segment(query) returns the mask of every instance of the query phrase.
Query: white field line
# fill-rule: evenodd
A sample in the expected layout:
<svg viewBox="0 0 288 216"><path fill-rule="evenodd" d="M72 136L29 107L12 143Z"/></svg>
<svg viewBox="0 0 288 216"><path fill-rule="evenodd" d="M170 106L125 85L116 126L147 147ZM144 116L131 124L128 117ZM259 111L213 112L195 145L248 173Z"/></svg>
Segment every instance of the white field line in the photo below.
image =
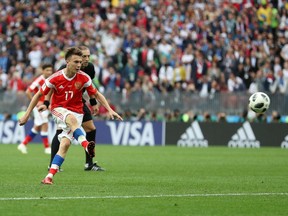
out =
<svg viewBox="0 0 288 216"><path fill-rule="evenodd" d="M288 192L284 192L282 193L237 193L217 194L181 194L153 195L142 195L112 196L85 196L65 197L13 197L15 198L9 197L0 197L0 201L16 200L67 200L88 199L125 199L146 198L158 198L173 197L177 198L178 197L223 197L244 196L288 196Z"/></svg>

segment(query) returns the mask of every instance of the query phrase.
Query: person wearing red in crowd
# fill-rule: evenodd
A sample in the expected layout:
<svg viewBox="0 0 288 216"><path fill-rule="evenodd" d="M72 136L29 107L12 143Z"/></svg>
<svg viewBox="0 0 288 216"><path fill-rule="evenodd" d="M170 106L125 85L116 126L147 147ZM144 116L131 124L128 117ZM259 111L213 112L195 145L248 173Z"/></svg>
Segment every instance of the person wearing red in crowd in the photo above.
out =
<svg viewBox="0 0 288 216"><path fill-rule="evenodd" d="M51 101L51 112L54 120L58 128L61 128L63 131L58 137L60 141L60 147L52 162L51 166L48 173L41 183L50 185L53 184L53 178L63 163L72 140L76 139L88 153L93 158L95 155L95 142L93 141L88 142L82 130L80 129L83 117L83 105L82 98L83 90L86 90L91 100L90 101L94 112L98 112L98 108L96 105L96 99L108 110L110 118L112 119L116 118L120 120L124 120L117 113L112 110L104 96L93 87L91 78L85 73L80 70L82 62L82 51L76 47L72 47L66 50L65 59L67 64L65 68L55 73L44 81L46 82L39 91L33 97L23 117L19 119L19 125L24 125L28 120L31 112L38 102L40 98L44 95L52 94Z"/></svg>
<svg viewBox="0 0 288 216"><path fill-rule="evenodd" d="M37 107L38 107L43 104L45 98L43 95L39 100L38 104L36 106L33 110L34 120L34 125L33 127L23 141L19 144L17 148L21 153L25 154L29 153L27 151L27 146L30 141L40 132L40 133L44 147L44 153L47 154L51 154L51 150L50 145L48 139L48 122L49 110L46 110L42 112L39 112ZM26 93L30 101L32 98L34 96L45 82L45 79L49 77L52 74L53 70L53 66L50 64L46 64L42 65L42 75L36 78L28 88L26 91Z"/></svg>
<svg viewBox="0 0 288 216"><path fill-rule="evenodd" d="M25 83L23 81L18 73L13 73L11 78L8 82L8 90L10 90L18 94L18 93L20 94L21 92L25 92L25 90L27 87Z"/></svg>

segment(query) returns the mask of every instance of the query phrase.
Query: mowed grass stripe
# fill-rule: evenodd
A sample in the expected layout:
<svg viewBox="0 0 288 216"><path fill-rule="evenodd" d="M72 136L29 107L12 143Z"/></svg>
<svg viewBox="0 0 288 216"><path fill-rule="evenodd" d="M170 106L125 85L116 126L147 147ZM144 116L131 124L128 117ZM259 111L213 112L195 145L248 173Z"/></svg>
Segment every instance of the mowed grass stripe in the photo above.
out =
<svg viewBox="0 0 288 216"><path fill-rule="evenodd" d="M127 195L119 196L94 196L86 197L88 196L76 197L26 197L6 198L0 198L0 201L15 200L44 200L42 199L51 200L62 200L91 199L123 199L144 198L154 198L171 197L175 197L173 198L180 197L217 197L238 196L288 196L288 193L230 193L226 194L176 194L156 195L144 195L134 196L136 195L131 196Z"/></svg>

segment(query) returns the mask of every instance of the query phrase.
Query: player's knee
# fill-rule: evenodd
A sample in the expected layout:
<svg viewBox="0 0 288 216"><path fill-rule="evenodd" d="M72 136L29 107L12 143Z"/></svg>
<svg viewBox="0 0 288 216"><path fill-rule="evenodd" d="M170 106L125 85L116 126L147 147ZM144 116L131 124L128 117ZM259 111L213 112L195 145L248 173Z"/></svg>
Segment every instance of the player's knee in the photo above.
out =
<svg viewBox="0 0 288 216"><path fill-rule="evenodd" d="M75 116L71 114L70 114L69 115L68 114L66 118L66 122L70 127L73 126L74 126L78 124L78 122Z"/></svg>

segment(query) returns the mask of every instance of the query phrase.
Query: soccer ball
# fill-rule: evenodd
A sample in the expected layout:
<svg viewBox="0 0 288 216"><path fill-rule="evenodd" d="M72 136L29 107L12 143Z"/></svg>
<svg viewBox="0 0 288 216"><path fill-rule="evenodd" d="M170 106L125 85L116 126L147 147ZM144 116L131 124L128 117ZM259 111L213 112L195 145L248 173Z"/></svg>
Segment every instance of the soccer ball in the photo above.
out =
<svg viewBox="0 0 288 216"><path fill-rule="evenodd" d="M269 107L270 103L270 99L268 95L262 92L257 92L253 94L252 94L249 99L249 108L256 113L261 113L259 114L266 112L266 111Z"/></svg>

